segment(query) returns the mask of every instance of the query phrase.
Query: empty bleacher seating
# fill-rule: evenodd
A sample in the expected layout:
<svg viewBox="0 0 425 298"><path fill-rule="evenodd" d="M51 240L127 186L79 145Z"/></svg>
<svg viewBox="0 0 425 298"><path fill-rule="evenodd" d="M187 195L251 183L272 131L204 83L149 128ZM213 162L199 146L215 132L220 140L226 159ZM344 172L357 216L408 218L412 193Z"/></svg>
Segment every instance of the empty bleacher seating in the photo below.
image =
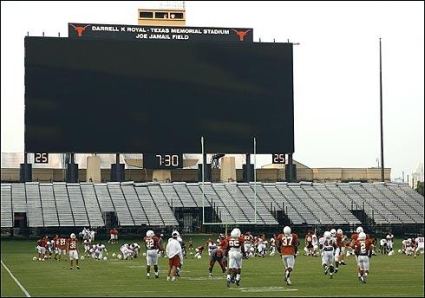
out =
<svg viewBox="0 0 425 298"><path fill-rule="evenodd" d="M2 184L1 187L1 227L11 227L13 226L12 205L12 188L10 184Z"/></svg>
<svg viewBox="0 0 425 298"><path fill-rule="evenodd" d="M192 207L197 213L202 206L211 207L218 221L224 224L243 224L278 225L277 213L283 214L294 225L358 225L363 223L355 216L360 210L377 225L412 224L424 224L424 198L405 184L387 183L314 183L309 182L293 183L280 182L274 183L186 183L182 182L161 184L157 183L112 182L108 183L66 183L62 182L48 183L28 182L28 183L1 184L1 224L3 228L13 227L15 213L26 213L28 227L86 226L99 227L105 226L104 212L115 212L120 226L175 226L179 225L174 212L183 207L186 213Z"/></svg>

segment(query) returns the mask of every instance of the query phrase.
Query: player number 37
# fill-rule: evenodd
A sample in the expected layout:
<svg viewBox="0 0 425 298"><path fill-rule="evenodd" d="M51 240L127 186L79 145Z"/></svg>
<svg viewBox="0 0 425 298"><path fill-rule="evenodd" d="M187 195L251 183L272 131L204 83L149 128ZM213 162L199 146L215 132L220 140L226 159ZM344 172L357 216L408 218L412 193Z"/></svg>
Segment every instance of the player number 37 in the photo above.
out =
<svg viewBox="0 0 425 298"><path fill-rule="evenodd" d="M291 246L292 244L292 237L284 237L282 240L282 246Z"/></svg>

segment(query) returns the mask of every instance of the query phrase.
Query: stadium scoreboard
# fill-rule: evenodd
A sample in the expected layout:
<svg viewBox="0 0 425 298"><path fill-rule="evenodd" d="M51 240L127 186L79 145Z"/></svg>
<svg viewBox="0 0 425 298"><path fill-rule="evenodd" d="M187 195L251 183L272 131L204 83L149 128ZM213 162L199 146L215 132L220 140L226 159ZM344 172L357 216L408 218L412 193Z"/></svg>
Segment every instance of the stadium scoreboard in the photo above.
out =
<svg viewBox="0 0 425 298"><path fill-rule="evenodd" d="M148 161L163 167L180 167L182 162L181 153L201 153L200 139L204 136L206 153L221 152L239 154L253 152L253 137L257 138L257 154L294 153L293 80L293 56L291 43L254 43L250 35L244 36L245 43L229 33L217 39L218 34L210 36L215 42L194 39L189 41L165 40L140 40L129 38L102 37L92 38L25 37L25 151L31 153L37 152L60 153L147 153ZM176 166L176 158L154 157L158 152L172 152L180 157ZM86 31L81 36L90 36ZM74 33L79 34L70 26Z"/></svg>

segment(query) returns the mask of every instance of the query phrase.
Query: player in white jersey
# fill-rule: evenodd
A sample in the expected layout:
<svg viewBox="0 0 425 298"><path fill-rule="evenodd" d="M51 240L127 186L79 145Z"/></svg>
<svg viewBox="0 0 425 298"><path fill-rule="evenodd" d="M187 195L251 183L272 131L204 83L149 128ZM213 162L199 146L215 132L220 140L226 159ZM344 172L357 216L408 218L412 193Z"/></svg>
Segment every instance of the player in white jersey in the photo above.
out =
<svg viewBox="0 0 425 298"><path fill-rule="evenodd" d="M336 240L336 237L337 233L336 228L335 230L334 228L330 230L331 235L332 239Z"/></svg>
<svg viewBox="0 0 425 298"><path fill-rule="evenodd" d="M247 232L244 236L244 252L245 250L246 257L250 257L254 255L255 250L253 246L253 243L254 239L250 232Z"/></svg>
<svg viewBox="0 0 425 298"><path fill-rule="evenodd" d="M415 248L414 250L414 245L411 238L409 238L407 239L402 241L403 248L403 252L408 256L412 256L414 254Z"/></svg>
<svg viewBox="0 0 425 298"><path fill-rule="evenodd" d="M91 242L94 242L95 240L96 231L95 230L91 230L90 232L89 230L89 238Z"/></svg>
<svg viewBox="0 0 425 298"><path fill-rule="evenodd" d="M84 252L85 256L88 256L91 248L90 241L91 240L86 239L83 241L84 247Z"/></svg>
<svg viewBox="0 0 425 298"><path fill-rule="evenodd" d="M382 238L379 243L380 244L379 249L382 255L383 254L387 254L388 252L388 243L386 238Z"/></svg>
<svg viewBox="0 0 425 298"><path fill-rule="evenodd" d="M333 278L333 275L335 267L335 249L337 248L336 239L334 239L329 231L325 231L324 236L320 245L320 248L322 252L322 265L324 269L324 274L326 275L329 271L330 278Z"/></svg>
<svg viewBox="0 0 425 298"><path fill-rule="evenodd" d="M212 251L216 249L217 248L217 244L213 241L214 240L208 239L207 243L208 251L208 256L211 256Z"/></svg>
<svg viewBox="0 0 425 298"><path fill-rule="evenodd" d="M125 260L133 258L133 253L135 253L131 249L127 243L125 244L123 244L120 248L121 253L123 261L124 260Z"/></svg>
<svg viewBox="0 0 425 298"><path fill-rule="evenodd" d="M104 251L105 252L107 252L107 250L104 244L98 244L95 249L95 259L100 260L104 259L103 258Z"/></svg>
<svg viewBox="0 0 425 298"><path fill-rule="evenodd" d="M133 252L133 257L136 258L138 257L140 249L140 246L136 243L132 243L134 244L130 244L129 247Z"/></svg>
<svg viewBox="0 0 425 298"><path fill-rule="evenodd" d="M97 244L92 244L94 245L90 245L89 251L90 255L93 259L96 259L96 254Z"/></svg>
<svg viewBox="0 0 425 298"><path fill-rule="evenodd" d="M260 257L264 257L266 252L266 244L265 244L263 239L260 237L259 236L257 243L257 250L258 254Z"/></svg>
<svg viewBox="0 0 425 298"><path fill-rule="evenodd" d="M416 256L416 255L423 254L424 252L424 237L422 236L417 236L419 237L415 238L416 247L415 252L415 258Z"/></svg>
<svg viewBox="0 0 425 298"><path fill-rule="evenodd" d="M270 245L270 254L268 255L273 256L276 254L276 244L275 235L273 235L272 239L271 237L269 241Z"/></svg>
<svg viewBox="0 0 425 298"><path fill-rule="evenodd" d="M390 232L388 232L386 236L387 248L387 250L388 254L392 254L393 248L393 241L394 235Z"/></svg>
<svg viewBox="0 0 425 298"><path fill-rule="evenodd" d="M47 241L47 248L46 252L49 259L50 259L55 250L54 247L55 243L54 245L54 241L53 239L49 241Z"/></svg>

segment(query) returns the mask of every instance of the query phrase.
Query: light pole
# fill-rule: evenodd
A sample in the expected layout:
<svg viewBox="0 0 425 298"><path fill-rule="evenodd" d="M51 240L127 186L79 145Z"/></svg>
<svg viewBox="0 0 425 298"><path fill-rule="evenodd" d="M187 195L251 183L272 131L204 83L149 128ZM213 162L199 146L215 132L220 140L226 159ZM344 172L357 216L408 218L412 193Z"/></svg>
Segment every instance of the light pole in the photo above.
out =
<svg viewBox="0 0 425 298"><path fill-rule="evenodd" d="M384 172L384 153L383 132L383 102L382 81L382 51L381 38L379 38L379 69L380 67L379 71L380 77L379 75L380 81L380 133L381 153L381 181L383 182L385 181Z"/></svg>

